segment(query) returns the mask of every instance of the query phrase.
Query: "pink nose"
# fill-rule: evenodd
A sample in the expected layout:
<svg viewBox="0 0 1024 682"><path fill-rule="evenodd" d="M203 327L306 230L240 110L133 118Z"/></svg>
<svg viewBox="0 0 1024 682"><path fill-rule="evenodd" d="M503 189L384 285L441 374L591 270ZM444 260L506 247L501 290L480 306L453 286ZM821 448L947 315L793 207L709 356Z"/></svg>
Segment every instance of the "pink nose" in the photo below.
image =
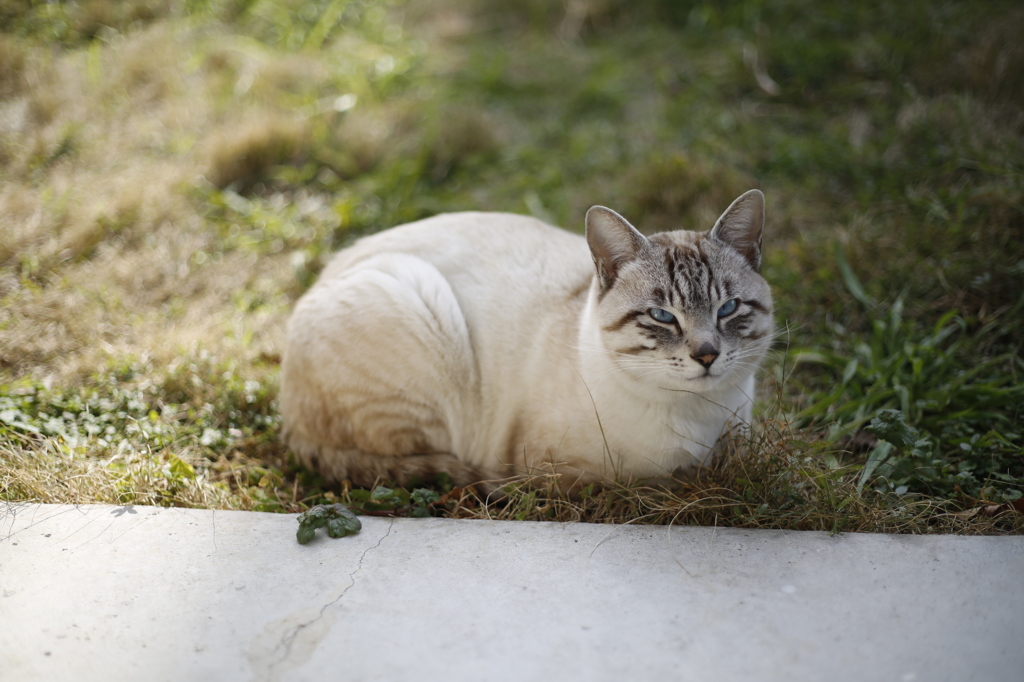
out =
<svg viewBox="0 0 1024 682"><path fill-rule="evenodd" d="M709 368L714 361L720 354L718 349L714 347L711 343L705 342L691 357L704 367Z"/></svg>

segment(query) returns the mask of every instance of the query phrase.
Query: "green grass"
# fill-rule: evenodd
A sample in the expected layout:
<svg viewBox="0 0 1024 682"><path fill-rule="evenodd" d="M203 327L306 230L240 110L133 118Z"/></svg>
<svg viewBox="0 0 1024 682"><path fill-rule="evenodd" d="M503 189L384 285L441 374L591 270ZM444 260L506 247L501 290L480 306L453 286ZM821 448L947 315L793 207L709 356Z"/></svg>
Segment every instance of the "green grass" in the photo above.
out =
<svg viewBox="0 0 1024 682"><path fill-rule="evenodd" d="M841 254L837 263L853 295L864 308L873 328L851 345L794 352L794 360L821 366L827 386L806 391L808 406L796 414L796 424L829 424L828 440L851 439L887 410L896 410L907 435L903 443L898 435L886 437L875 430L880 439L871 449L861 483L872 476L880 489L1013 502L1021 497L1020 459L1024 453L1024 360L1015 352L972 358L978 347L992 344L990 337L999 331L994 323L971 331L967 322L955 309L945 313L930 330L903 316L904 298L898 298L886 309L868 297ZM847 331L834 325L837 336ZM1019 305L1013 316L1021 314Z"/></svg>
<svg viewBox="0 0 1024 682"><path fill-rule="evenodd" d="M1024 14L1013 2L734 2L453 2L246 0L26 3L0 1L0 495L8 500L166 504L290 511L339 502L357 505L369 492L331 486L299 467L277 442L276 377L286 313L334 252L360 235L442 211L480 209L529 213L577 231L590 204L611 205L645 230L706 229L731 199L749 187L761 187L770 202L764 266L786 332L761 380L763 429L695 480L661 488L612 486L572 501L556 493L548 478L508 490L502 504L439 483L428 513L456 516L907 532L1020 532L1024 469L1024 160Z"/></svg>

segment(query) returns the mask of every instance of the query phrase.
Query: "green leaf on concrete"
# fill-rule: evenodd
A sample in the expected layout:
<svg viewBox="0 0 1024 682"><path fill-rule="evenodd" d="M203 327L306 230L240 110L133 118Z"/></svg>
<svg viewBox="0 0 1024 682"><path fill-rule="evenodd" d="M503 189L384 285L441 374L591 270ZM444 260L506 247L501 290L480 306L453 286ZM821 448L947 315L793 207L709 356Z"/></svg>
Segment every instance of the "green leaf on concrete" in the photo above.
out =
<svg viewBox="0 0 1024 682"><path fill-rule="evenodd" d="M315 535L315 528L310 525L300 525L300 526L297 532L297 539L300 544L305 544L312 540Z"/></svg>
<svg viewBox="0 0 1024 682"><path fill-rule="evenodd" d="M317 505L296 517L300 527L297 532L297 539L300 544L307 544L315 535L316 529L326 525L328 534L331 538L338 538L357 533L361 530L361 521L346 506L339 504L329 506Z"/></svg>
<svg viewBox="0 0 1024 682"><path fill-rule="evenodd" d="M336 515L334 517L327 520L327 527L328 535L333 538L338 538L358 533L361 529L361 521L349 510L342 505L336 504L333 508Z"/></svg>

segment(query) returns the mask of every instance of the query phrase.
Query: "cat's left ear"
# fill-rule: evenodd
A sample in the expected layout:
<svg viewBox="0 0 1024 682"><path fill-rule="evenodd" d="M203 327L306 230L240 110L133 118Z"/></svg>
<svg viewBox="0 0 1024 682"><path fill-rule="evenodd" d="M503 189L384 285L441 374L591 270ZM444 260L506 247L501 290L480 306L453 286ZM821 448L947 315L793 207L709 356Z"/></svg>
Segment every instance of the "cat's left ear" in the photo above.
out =
<svg viewBox="0 0 1024 682"><path fill-rule="evenodd" d="M586 238L592 254L603 291L611 287L623 266L640 256L649 246L648 240L638 231L616 212L602 206L592 206L586 214Z"/></svg>
<svg viewBox="0 0 1024 682"><path fill-rule="evenodd" d="M730 246L742 255L755 271L760 271L762 233L765 220L765 197L758 189L752 189L737 198L722 215L709 233L709 237Z"/></svg>

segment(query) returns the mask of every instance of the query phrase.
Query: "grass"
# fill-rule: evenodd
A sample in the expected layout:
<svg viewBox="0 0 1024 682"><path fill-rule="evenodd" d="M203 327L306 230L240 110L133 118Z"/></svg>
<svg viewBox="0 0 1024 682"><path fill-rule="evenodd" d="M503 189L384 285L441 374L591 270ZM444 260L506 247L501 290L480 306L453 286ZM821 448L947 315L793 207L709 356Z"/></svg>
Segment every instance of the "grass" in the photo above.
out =
<svg viewBox="0 0 1024 682"><path fill-rule="evenodd" d="M1024 54L1018 42L1024 15L1012 2L848 3L836 7L807 2L482 2L369 0L0 2L0 325L0 497L9 501L138 503L283 511L341 502L362 508L371 492L329 486L296 463L277 442L276 382L286 314L332 253L360 235L441 211L479 209L525 212L577 230L590 204L611 205L646 230L706 229L731 198L756 185L770 200L764 267L787 332L762 376L761 428L694 480L656 486L614 484L575 500L560 496L547 476L507 489L500 503L436 481L437 500L415 508L448 516L720 525L841 531L999 533L1024 531L1024 392L1024 249ZM412 492L400 491L379 513L403 511Z"/></svg>

